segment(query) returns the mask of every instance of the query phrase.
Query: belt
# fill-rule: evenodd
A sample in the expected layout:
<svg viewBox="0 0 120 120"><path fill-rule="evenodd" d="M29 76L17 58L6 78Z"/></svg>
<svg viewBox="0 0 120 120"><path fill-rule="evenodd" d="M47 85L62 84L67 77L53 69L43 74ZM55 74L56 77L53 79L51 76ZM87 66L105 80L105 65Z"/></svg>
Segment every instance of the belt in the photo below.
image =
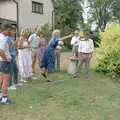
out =
<svg viewBox="0 0 120 120"><path fill-rule="evenodd" d="M31 48L34 49L38 49L38 47L33 47L35 48Z"/></svg>
<svg viewBox="0 0 120 120"><path fill-rule="evenodd" d="M80 53L85 54L89 54L91 53L87 53L81 52Z"/></svg>

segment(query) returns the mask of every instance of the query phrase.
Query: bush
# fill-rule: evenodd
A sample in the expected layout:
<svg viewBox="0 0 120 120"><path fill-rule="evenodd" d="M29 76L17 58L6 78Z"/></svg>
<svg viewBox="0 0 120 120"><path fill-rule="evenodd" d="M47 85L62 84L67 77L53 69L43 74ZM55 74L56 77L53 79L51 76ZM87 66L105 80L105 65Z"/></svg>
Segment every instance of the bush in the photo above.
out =
<svg viewBox="0 0 120 120"><path fill-rule="evenodd" d="M94 42L95 47L99 47L100 41L99 31L91 31L91 35L90 36Z"/></svg>
<svg viewBox="0 0 120 120"><path fill-rule="evenodd" d="M42 26L41 29L46 39L49 40L51 39L52 31L52 27L48 24L46 24Z"/></svg>
<svg viewBox="0 0 120 120"><path fill-rule="evenodd" d="M48 24L46 24L40 27L41 30L44 35L44 37L48 40L50 40L51 39L52 29L50 25ZM36 30L40 28L39 27L35 27L37 28L32 28L20 29L20 31L19 36L21 32L23 29L26 33L28 37L33 33L35 33Z"/></svg>
<svg viewBox="0 0 120 120"><path fill-rule="evenodd" d="M95 60L97 60L96 71L104 73L104 74L109 73L112 77L116 78L120 77L120 46L119 48L120 42L120 24L115 24L111 25L108 29L107 27L106 31L100 34L101 38L101 41L100 46L98 50L96 55L97 59Z"/></svg>

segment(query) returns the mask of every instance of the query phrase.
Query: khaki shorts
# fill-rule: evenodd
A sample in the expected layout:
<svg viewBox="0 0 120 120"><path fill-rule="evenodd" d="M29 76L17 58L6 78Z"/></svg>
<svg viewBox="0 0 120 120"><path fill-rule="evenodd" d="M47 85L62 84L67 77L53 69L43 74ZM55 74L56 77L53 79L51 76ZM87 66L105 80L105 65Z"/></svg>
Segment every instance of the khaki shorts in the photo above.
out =
<svg viewBox="0 0 120 120"><path fill-rule="evenodd" d="M92 54L90 53L79 53L79 59L82 61L89 62L91 60L92 56Z"/></svg>
<svg viewBox="0 0 120 120"><path fill-rule="evenodd" d="M37 57L38 55L38 49L31 49L32 58L33 57Z"/></svg>

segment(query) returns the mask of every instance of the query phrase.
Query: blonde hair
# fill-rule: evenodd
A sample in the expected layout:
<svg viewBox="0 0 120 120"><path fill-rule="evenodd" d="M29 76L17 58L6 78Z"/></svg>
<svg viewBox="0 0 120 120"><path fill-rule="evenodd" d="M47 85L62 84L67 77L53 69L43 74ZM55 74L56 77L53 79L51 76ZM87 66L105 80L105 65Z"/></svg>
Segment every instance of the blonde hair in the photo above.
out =
<svg viewBox="0 0 120 120"><path fill-rule="evenodd" d="M39 28L38 27L35 33L38 35L39 35L43 34L42 30Z"/></svg>
<svg viewBox="0 0 120 120"><path fill-rule="evenodd" d="M52 36L57 36L57 32L58 33L60 34L60 30L59 29L55 29L52 33Z"/></svg>
<svg viewBox="0 0 120 120"><path fill-rule="evenodd" d="M26 29L22 29L20 33L20 36L26 37L27 39L28 35L28 31Z"/></svg>

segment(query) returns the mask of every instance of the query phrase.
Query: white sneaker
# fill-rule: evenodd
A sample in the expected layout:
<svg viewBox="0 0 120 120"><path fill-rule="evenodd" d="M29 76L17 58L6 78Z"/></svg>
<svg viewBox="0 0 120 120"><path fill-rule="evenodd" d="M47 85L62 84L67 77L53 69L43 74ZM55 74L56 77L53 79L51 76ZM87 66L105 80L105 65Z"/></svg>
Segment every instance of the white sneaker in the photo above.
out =
<svg viewBox="0 0 120 120"><path fill-rule="evenodd" d="M36 77L32 77L32 80L36 80L38 78Z"/></svg>
<svg viewBox="0 0 120 120"><path fill-rule="evenodd" d="M7 89L10 90L16 90L17 89L15 85L11 86Z"/></svg>
<svg viewBox="0 0 120 120"><path fill-rule="evenodd" d="M23 79L21 79L20 82L26 83L27 81Z"/></svg>

